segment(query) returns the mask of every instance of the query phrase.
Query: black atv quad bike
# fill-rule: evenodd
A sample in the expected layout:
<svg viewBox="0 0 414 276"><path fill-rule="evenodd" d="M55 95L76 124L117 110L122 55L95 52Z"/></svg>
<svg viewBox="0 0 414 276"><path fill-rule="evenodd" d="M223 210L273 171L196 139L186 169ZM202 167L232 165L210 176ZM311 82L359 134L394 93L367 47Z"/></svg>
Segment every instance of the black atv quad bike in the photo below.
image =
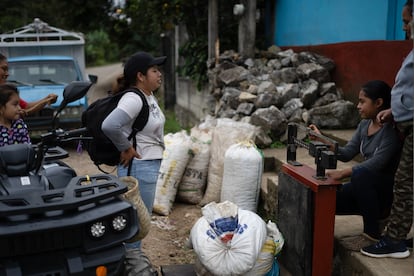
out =
<svg viewBox="0 0 414 276"><path fill-rule="evenodd" d="M59 145L69 141L89 139L83 136L85 129L66 131L54 130L41 136L41 140L37 145L17 144L0 148L0 276L35 275L40 276L89 275L122 275L125 252L123 242L133 237L138 231L137 213L135 207L120 196L128 190L126 185L115 176L107 174L87 176L77 176L73 169L57 159L69 156ZM63 101L55 117L70 102L84 96L92 84L85 82L73 82L65 88Z"/></svg>

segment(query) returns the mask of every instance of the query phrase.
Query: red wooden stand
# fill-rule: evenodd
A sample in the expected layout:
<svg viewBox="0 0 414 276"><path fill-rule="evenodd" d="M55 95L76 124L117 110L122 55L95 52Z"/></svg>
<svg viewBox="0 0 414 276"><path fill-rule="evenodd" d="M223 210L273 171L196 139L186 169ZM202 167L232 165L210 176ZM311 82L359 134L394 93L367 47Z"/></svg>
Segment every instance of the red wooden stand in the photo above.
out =
<svg viewBox="0 0 414 276"><path fill-rule="evenodd" d="M337 185L341 184L340 182L328 177L325 179L319 179L315 178L316 170L306 165L298 166L294 166L289 164L285 164L281 167L283 172L298 180L299 182L308 187L313 191L314 207L314 218L312 258L312 275L317 276L332 275L332 265L333 257L334 237L335 214L336 204L336 193Z"/></svg>

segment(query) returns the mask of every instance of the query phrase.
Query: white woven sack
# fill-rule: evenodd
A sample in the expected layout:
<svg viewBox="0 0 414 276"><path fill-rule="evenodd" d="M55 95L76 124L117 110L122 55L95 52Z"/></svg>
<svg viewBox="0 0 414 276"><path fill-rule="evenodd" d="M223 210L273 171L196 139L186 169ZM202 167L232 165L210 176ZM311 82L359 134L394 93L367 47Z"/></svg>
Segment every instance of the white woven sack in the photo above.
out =
<svg viewBox="0 0 414 276"><path fill-rule="evenodd" d="M184 130L173 134L171 133L164 136L165 148L163 155L163 159L161 163L159 175L157 181L155 198L153 207L153 211L161 215L168 215L171 211L175 198L177 192L177 188L186 167L190 159L190 148L189 137Z"/></svg>
<svg viewBox="0 0 414 276"><path fill-rule="evenodd" d="M259 198L263 168L263 157L253 142L246 141L231 145L225 153L223 178L220 201L222 202L227 200L233 202L240 208L254 212L256 212Z"/></svg>
<svg viewBox="0 0 414 276"><path fill-rule="evenodd" d="M208 166L210 157L211 135L211 131L199 129L198 127L194 127L191 129L190 140L191 140L190 145L193 156L188 163L180 183L177 191L176 200L186 203L194 204L198 204L203 197L207 181Z"/></svg>
<svg viewBox="0 0 414 276"><path fill-rule="evenodd" d="M279 231L276 224L269 220L266 227L267 229L267 236L266 240L264 244L253 268L242 275L245 276L262 276L279 275L279 270L271 271L274 265L277 264L277 256L280 252L284 244L284 240L282 235ZM216 276L208 270L201 262L197 257L194 266L194 270L198 276Z"/></svg>
<svg viewBox="0 0 414 276"><path fill-rule="evenodd" d="M256 213L247 210L237 209L238 219L238 226L231 240L225 244L220 240L219 236L215 233L209 223L215 223L210 221L205 216L201 217L194 225L190 234L191 240L194 250L203 266L215 275L225 276L230 275L241 275L252 269L255 265L258 257L266 238L266 224ZM208 204L203 208L208 207L216 208L214 205ZM209 213L216 213L221 210L215 210Z"/></svg>
<svg viewBox="0 0 414 276"><path fill-rule="evenodd" d="M211 202L220 202L220 197L223 173L224 157L226 151L231 145L244 140L254 140L256 133L256 127L248 123L236 121L226 118L219 118L213 131L211 147L211 155L209 165L206 190L200 204L203 206Z"/></svg>
<svg viewBox="0 0 414 276"><path fill-rule="evenodd" d="M262 248L255 265L251 270L244 274L244 276L259 276L266 275L272 268L274 262L277 262L276 258L277 254L281 251L284 244L284 239L277 226L275 223L269 220L266 226L267 230L267 236L266 241Z"/></svg>

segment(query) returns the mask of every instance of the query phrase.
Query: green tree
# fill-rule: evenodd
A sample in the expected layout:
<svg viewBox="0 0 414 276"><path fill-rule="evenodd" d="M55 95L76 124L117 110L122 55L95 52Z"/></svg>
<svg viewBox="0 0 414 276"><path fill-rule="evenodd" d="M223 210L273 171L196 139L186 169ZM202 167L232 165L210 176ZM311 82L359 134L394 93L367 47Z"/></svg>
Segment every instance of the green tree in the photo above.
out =
<svg viewBox="0 0 414 276"><path fill-rule="evenodd" d="M22 26L33 22L33 18L39 18L51 25L59 28L86 33L93 30L108 28L111 24L111 19L108 15L111 8L111 1L105 0L84 1L80 0L65 1L57 0L29 0L19 1L3 0L0 12L0 24L2 33Z"/></svg>
<svg viewBox="0 0 414 276"><path fill-rule="evenodd" d="M129 36L135 45L146 50L155 50L160 44L160 34L171 30L175 25L182 24L186 26L189 37L188 42L178 51L185 62L179 69L180 75L189 76L196 82L199 89L207 82L207 67L206 63L207 59L208 29L208 1L204 0L174 0L170 1L160 0L145 1L141 0L132 0L127 2L126 14L131 18L131 29L137 34ZM232 49L237 48L237 19L232 14L233 5L239 1L219 1L219 8L220 12L219 23L220 27L221 49Z"/></svg>
<svg viewBox="0 0 414 276"><path fill-rule="evenodd" d="M119 60L119 45L116 36L117 32L111 32L113 23L118 21L109 15L112 8L111 1L107 0L99 0L89 1L75 0L71 1L51 0L46 1L42 0L31 0L19 1L3 0L4 8L0 10L0 32L2 33L11 31L33 22L34 18L38 18L52 26L63 29L78 32L85 34L86 46L86 59L88 63L96 65Z"/></svg>
<svg viewBox="0 0 414 276"><path fill-rule="evenodd" d="M85 49L86 55L86 63L89 65L103 65L111 61L119 60L119 54L116 45L110 41L110 39L108 35L105 31L101 30L97 30L91 32L86 35L86 45Z"/></svg>
<svg viewBox="0 0 414 276"><path fill-rule="evenodd" d="M22 1L8 0L2 0L2 8L0 12L0 34L31 23L37 17L53 26L64 29L84 33L89 43L95 43L100 36L103 40L103 32L110 41L110 47L108 43L89 46L87 55L90 60L102 60L96 56L100 52L104 51L107 62L112 60L118 54L118 60L129 55L138 50L143 50L156 53L160 52L161 39L160 35L173 29L175 24L184 24L187 28L189 36L189 42L180 49L183 59L187 61L181 71L189 74L197 82L204 79L206 72L206 52L208 29L208 0L127 0L125 9L119 11L122 16L113 18L114 8L111 0L96 0L92 1L74 0L70 1L54 0L26 0ZM237 49L237 31L238 19L232 14L233 5L239 2L238 0L218 1L219 7L219 26L220 50ZM258 7L264 2L264 0L258 0Z"/></svg>

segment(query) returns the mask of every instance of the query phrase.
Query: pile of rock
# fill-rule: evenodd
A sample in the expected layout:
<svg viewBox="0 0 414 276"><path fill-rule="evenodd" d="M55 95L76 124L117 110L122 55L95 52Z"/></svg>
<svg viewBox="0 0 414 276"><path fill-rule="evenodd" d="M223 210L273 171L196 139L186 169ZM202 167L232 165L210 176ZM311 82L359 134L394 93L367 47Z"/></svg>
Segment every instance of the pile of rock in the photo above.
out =
<svg viewBox="0 0 414 276"><path fill-rule="evenodd" d="M243 121L260 127L262 133L259 145L268 146L274 141L280 140L285 133L289 122L294 122L307 125L313 123L324 129L343 129L356 127L360 119L356 106L352 102L344 100L342 91L336 87L335 83L331 81L331 74L335 67L334 62L329 58L310 52L295 53L291 49L283 51L279 47L274 46L261 53L260 58L250 59L244 59L233 51L226 51L220 56L218 65L209 65L209 88L216 101L213 111L215 118L230 118L237 121Z"/></svg>

